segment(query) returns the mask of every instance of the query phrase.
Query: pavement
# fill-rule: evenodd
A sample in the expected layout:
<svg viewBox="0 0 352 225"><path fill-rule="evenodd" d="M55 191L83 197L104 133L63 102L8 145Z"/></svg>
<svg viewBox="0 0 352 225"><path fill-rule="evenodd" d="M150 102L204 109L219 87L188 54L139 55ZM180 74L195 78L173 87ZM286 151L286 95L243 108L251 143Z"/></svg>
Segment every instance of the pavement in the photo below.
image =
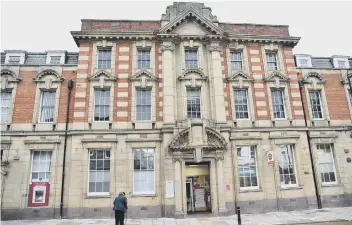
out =
<svg viewBox="0 0 352 225"><path fill-rule="evenodd" d="M242 225L269 225L304 224L311 224L318 225L318 223L326 225L352 225L352 207L345 207L341 208L329 208L309 210L284 212L273 212L262 214L241 214ZM194 215L193 217L189 216L184 219L163 218L151 219L127 219L127 225L238 225L237 220L237 215L225 217L213 217L202 215ZM2 221L0 225L81 225L114 225L114 219L74 219L72 220L48 220L6 221Z"/></svg>

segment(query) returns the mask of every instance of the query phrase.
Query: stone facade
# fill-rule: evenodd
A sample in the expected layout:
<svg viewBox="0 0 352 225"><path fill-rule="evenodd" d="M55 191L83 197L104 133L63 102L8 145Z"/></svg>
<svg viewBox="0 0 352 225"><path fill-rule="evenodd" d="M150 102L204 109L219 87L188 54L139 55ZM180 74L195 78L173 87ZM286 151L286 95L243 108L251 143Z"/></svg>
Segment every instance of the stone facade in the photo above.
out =
<svg viewBox="0 0 352 225"><path fill-rule="evenodd" d="M60 218L60 205L66 114L68 99L68 81L73 80L69 115L64 194L64 218L112 217L112 201L119 192L125 191L130 205L129 218L170 217L183 218L187 213L185 168L187 163L209 162L210 167L211 210L213 215L233 215L237 206L247 213L304 209L317 207L308 136L310 137L313 167L316 173L318 192L321 196L323 207L352 206L352 163L346 162L352 145L351 130L352 107L348 94L348 78L352 74L348 68L335 68L340 64L333 57L328 68L326 59L310 58L310 66L295 66L300 56L294 56L292 50L300 38L289 36L288 26L220 23L209 8L200 3L175 3L167 8L160 21L132 21L82 20L82 30L70 32L79 48L78 54L59 51L43 53L30 53L22 51L6 51L1 54L1 92L11 100L6 109L8 115L1 125L2 176L1 185L2 219ZM32 193L30 185L34 179L33 156L36 151L51 152L50 162L44 172L50 173L47 205L33 206L30 201ZM136 149L153 149L153 169L152 191L138 192L135 186L134 162ZM109 165L106 192L90 192L91 150L109 150ZM252 146L254 157L250 164L255 166L254 178L256 185L243 185L240 181L245 175L240 151L247 146ZM41 122L43 106L40 94L44 91L55 91L53 121ZM141 121L138 117L138 90L150 90L150 117ZM96 121L97 109L96 90L108 90L108 108L103 121ZM199 90L200 112L190 110L188 90ZM148 51L148 67L140 66L140 54ZM105 50L109 51L108 66L102 66L104 60L100 52ZM273 150L274 164L268 165L267 152ZM166 184L170 180L173 186L173 195L167 195ZM320 93L318 102L311 100L313 91ZM336 57L340 60L352 63L348 57ZM284 147L288 158L281 158L286 155L280 152ZM240 99L238 90L246 94ZM192 51L195 58L188 58ZM291 169L285 169L287 163Z"/></svg>

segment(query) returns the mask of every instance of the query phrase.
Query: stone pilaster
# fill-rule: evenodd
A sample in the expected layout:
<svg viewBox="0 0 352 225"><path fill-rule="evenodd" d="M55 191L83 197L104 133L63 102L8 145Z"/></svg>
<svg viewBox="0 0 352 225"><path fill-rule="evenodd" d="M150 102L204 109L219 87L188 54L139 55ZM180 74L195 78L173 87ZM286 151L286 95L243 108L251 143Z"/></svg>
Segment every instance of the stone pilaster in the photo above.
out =
<svg viewBox="0 0 352 225"><path fill-rule="evenodd" d="M184 214L182 208L182 201L183 197L182 192L182 184L183 186L182 177L182 163L181 154L178 154L174 153L174 158L175 164L174 162L175 168L175 183L174 181L175 189L175 218L183 218L184 216Z"/></svg>
<svg viewBox="0 0 352 225"><path fill-rule="evenodd" d="M212 69L210 79L212 83L214 92L213 94L214 96L214 101L213 105L215 108L215 117L216 123L221 124L227 123L226 122L225 102L224 97L224 87L222 73L222 69L220 53L222 48L219 44L220 43L212 42L209 46L208 48L211 53L211 61Z"/></svg>
<svg viewBox="0 0 352 225"><path fill-rule="evenodd" d="M174 105L175 87L175 83L173 65L173 50L175 49L175 45L171 42L163 42L163 43L159 49L163 52L162 57L162 65L163 83L164 93L163 97L164 101L163 110L163 119L164 125L173 124L175 123L175 114L174 116L175 109Z"/></svg>
<svg viewBox="0 0 352 225"><path fill-rule="evenodd" d="M223 216L227 215L227 212L225 200L225 192L224 181L223 162L224 158L223 153L222 151L217 151L216 156L216 169L218 192L218 208L219 216Z"/></svg>

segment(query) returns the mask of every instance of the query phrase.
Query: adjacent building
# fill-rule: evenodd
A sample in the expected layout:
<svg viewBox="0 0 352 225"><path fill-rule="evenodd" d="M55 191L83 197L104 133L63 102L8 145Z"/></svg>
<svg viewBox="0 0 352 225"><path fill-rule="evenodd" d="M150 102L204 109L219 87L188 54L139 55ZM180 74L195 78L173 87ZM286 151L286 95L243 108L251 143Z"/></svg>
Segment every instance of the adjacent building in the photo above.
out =
<svg viewBox="0 0 352 225"><path fill-rule="evenodd" d="M71 32L80 52L53 51L34 53L22 51L6 51L1 54L1 194L2 219L112 217L112 201L120 191L125 191L128 198L129 208L128 216L133 218L150 217L182 217L198 211L224 216L234 214L236 206L240 206L242 212L249 213L316 208L320 199L322 207L352 206L351 126L352 110L348 80L352 75L352 59L345 56L334 56L330 58L318 58L307 55L293 55L292 50L300 38L290 36L288 26L270 25L221 23L203 3L174 2L157 21L96 20L82 20L81 30ZM65 135L67 102L70 102L67 135ZM71 79L74 85L69 99L68 83ZM63 173L63 155L66 148L66 159ZM64 173L64 191L61 197ZM64 209L60 214L60 204Z"/></svg>

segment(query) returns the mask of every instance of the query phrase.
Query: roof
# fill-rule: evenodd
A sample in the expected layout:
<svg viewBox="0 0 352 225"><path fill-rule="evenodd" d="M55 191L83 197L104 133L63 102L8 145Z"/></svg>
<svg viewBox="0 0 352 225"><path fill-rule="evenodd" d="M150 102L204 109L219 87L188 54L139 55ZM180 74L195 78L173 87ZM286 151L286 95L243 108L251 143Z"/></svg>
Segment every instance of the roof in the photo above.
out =
<svg viewBox="0 0 352 225"><path fill-rule="evenodd" d="M25 60L24 65L44 65L46 64L46 60L47 54L46 52L28 52L27 51ZM78 63L78 52L69 52L66 54L65 65L77 65ZM1 52L1 64L5 64L5 60L6 54L5 52Z"/></svg>

